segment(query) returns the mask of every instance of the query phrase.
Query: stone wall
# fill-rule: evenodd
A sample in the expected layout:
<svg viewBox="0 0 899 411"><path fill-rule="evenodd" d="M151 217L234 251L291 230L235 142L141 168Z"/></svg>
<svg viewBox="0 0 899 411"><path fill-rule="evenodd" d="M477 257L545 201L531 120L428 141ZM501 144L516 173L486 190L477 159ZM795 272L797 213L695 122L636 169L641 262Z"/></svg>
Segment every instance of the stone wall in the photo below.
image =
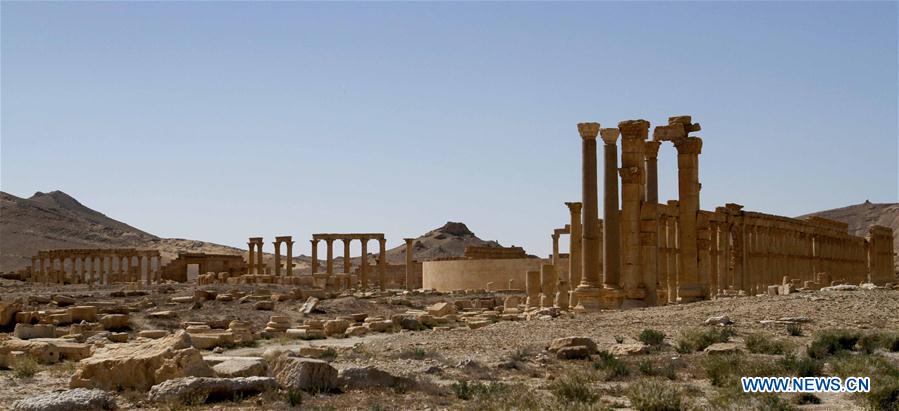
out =
<svg viewBox="0 0 899 411"><path fill-rule="evenodd" d="M539 270L541 265L549 262L536 258L524 258L519 259L458 260L434 261L423 262L422 276L423 288L441 291L448 291L464 289L487 289L487 283L493 283L493 289L509 289L509 280L513 280L512 289L524 289L527 271Z"/></svg>

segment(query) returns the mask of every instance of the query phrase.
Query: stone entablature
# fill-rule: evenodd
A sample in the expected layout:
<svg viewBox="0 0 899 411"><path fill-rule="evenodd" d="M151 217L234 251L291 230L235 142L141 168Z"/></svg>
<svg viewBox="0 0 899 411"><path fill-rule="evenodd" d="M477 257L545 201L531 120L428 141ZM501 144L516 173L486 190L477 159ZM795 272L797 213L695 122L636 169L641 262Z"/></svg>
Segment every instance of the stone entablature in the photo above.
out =
<svg viewBox="0 0 899 411"><path fill-rule="evenodd" d="M139 282L144 280L147 284L160 281L159 272L162 261L158 250L142 250L130 248L101 249L59 249L39 251L32 259L28 280L48 284L76 284L101 285L125 282Z"/></svg>

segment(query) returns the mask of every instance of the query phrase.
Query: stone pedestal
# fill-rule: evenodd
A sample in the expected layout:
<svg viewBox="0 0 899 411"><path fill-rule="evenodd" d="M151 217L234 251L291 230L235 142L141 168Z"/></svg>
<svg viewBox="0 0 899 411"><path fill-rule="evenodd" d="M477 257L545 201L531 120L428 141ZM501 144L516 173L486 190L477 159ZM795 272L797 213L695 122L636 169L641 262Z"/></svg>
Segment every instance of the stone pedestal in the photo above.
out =
<svg viewBox="0 0 899 411"><path fill-rule="evenodd" d="M554 307L556 295L558 278L556 274L555 267L551 264L543 264L540 271L541 281L541 307Z"/></svg>
<svg viewBox="0 0 899 411"><path fill-rule="evenodd" d="M541 271L527 271L526 280L526 292L527 296L526 305L526 309L532 309L540 307L541 282Z"/></svg>

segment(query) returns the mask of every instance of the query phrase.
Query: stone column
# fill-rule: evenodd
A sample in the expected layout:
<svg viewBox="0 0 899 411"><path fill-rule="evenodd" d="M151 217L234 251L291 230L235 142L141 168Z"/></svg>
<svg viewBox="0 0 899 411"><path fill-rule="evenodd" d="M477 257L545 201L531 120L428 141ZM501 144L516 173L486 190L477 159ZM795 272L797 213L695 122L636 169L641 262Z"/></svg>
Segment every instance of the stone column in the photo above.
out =
<svg viewBox="0 0 899 411"><path fill-rule="evenodd" d="M643 278L641 234L640 226L642 205L645 192L644 186L645 178L643 172L645 160L643 146L648 134L649 123L644 120L621 121L618 126L622 137L622 166L620 170L621 182L621 231L623 248L621 254L623 258L620 285L624 289L625 297L631 305L642 305L642 300L648 299L650 284L645 284Z"/></svg>
<svg viewBox="0 0 899 411"><path fill-rule="evenodd" d="M582 255L582 233L581 212L582 204L579 202L565 202L566 206L570 209L570 232L569 265L569 287L575 287L581 283ZM576 306L578 302L576 293L572 292L570 296L570 306Z"/></svg>
<svg viewBox="0 0 899 411"><path fill-rule="evenodd" d="M386 238L379 238L379 246L378 269L379 283L382 290L387 290L386 269L387 262L386 245Z"/></svg>
<svg viewBox="0 0 899 411"><path fill-rule="evenodd" d="M680 260L678 284L678 302L690 302L702 299L705 295L699 274L699 260L697 238L697 215L700 206L699 199L700 184L698 178L698 157L701 152L702 140L697 137L686 137L675 142L675 146L678 152L679 206L679 239L681 259Z"/></svg>
<svg viewBox="0 0 899 411"><path fill-rule="evenodd" d="M661 241L658 206L658 177L657 164L658 152L661 145L661 141L645 141L644 147L646 178L645 185L645 203L649 205L642 210L647 212L641 214L641 232L644 227L652 231L654 235L641 234L641 241L644 258L643 280L647 287L647 297L645 301L647 305L658 305L658 287L662 280L659 273L660 268L659 245ZM655 287L650 286L655 283Z"/></svg>
<svg viewBox="0 0 899 411"><path fill-rule="evenodd" d="M541 266L540 279L542 292L541 301L541 307L550 307L554 306L556 294L556 285L558 280L556 274L555 267L551 264L544 264Z"/></svg>
<svg viewBox="0 0 899 411"><path fill-rule="evenodd" d="M711 290L711 263L710 254L711 234L709 213L701 211L697 215L697 264L700 284L706 295L714 295Z"/></svg>
<svg viewBox="0 0 899 411"><path fill-rule="evenodd" d="M619 130L614 128L601 129L601 136L604 143L604 200L602 242L603 276L602 304L607 308L616 308L620 305L623 298L620 281L621 269L621 235L618 182L619 174L618 167L617 140L619 136ZM587 246L583 244L585 251Z"/></svg>
<svg viewBox="0 0 899 411"><path fill-rule="evenodd" d="M541 272L539 271L527 271L526 278L526 291L527 295L526 304L526 310L537 308L540 306L541 280Z"/></svg>
<svg viewBox="0 0 899 411"><path fill-rule="evenodd" d="M600 309L600 296L598 264L599 260L597 227L595 223L598 214L596 144L596 138L599 132L600 125L596 123L580 123L577 128L582 139L582 190L583 218L585 222L582 237L582 246L584 251L582 256L583 276L581 281L576 290L579 310L596 311ZM607 225L605 232L612 231ZM604 266L609 267L607 259Z"/></svg>
<svg viewBox="0 0 899 411"><path fill-rule="evenodd" d="M360 271L359 269L362 287L363 289L367 287L368 283L367 273L368 263L368 257L367 246L368 238L362 238L361 243L361 252Z"/></svg>
<svg viewBox="0 0 899 411"><path fill-rule="evenodd" d="M265 274L265 268L266 266L263 257L264 257L263 248L264 243L262 238L258 238L257 249L257 266L258 264L257 273L260 274Z"/></svg>
<svg viewBox="0 0 899 411"><path fill-rule="evenodd" d="M273 242L274 248L274 273L277 277L281 275L280 254L280 243L282 242L277 239Z"/></svg>
<svg viewBox="0 0 899 411"><path fill-rule="evenodd" d="M286 267L286 275L290 276L294 275L292 269L294 265L293 261L292 250L294 243L291 236L289 240L285 241L286 247L286 260L287 258Z"/></svg>
<svg viewBox="0 0 899 411"><path fill-rule="evenodd" d="M255 274L255 267L256 269L255 260L255 255L254 248L256 243L252 240L247 243L248 245L248 274Z"/></svg>
<svg viewBox="0 0 899 411"><path fill-rule="evenodd" d="M560 234L558 233L551 234L552 242L552 265L558 266L560 258L559 255L559 242Z"/></svg>
<svg viewBox="0 0 899 411"><path fill-rule="evenodd" d="M350 252L351 238L343 238L342 241L344 245L344 256L343 271L345 274L349 274L352 265L350 256Z"/></svg>
<svg viewBox="0 0 899 411"><path fill-rule="evenodd" d="M325 238L327 250L326 253L326 274L329 276L333 274L333 244L334 238Z"/></svg>
<svg viewBox="0 0 899 411"><path fill-rule="evenodd" d="M311 246L311 274L316 274L318 270L317 244L319 240L315 239L310 240Z"/></svg>
<svg viewBox="0 0 899 411"><path fill-rule="evenodd" d="M405 260L406 264L405 269L405 290L413 290L413 262L414 244L415 238L404 238L405 244L406 245L405 254L406 259Z"/></svg>

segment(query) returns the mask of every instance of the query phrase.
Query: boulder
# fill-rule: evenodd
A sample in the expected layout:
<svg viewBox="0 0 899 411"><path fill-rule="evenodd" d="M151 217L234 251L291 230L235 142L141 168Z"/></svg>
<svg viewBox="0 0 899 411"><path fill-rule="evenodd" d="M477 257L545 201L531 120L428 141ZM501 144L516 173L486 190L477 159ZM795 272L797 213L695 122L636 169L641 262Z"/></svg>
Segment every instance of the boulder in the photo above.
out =
<svg viewBox="0 0 899 411"><path fill-rule="evenodd" d="M345 331L345 335L349 337L356 337L365 335L368 333L369 329L364 326L349 326Z"/></svg>
<svg viewBox="0 0 899 411"><path fill-rule="evenodd" d="M108 346L97 350L92 357L82 360L70 381L70 387L98 388L108 390L130 389L144 391L157 384L169 379L191 376L214 376L213 370L206 365L199 351L191 346L190 338L186 332L178 331L177 333L155 340L139 340L133 343Z"/></svg>
<svg viewBox="0 0 899 411"><path fill-rule="evenodd" d="M113 331L129 329L130 327L130 321L128 315L124 314L107 314L100 317L99 321L103 328L107 330Z"/></svg>
<svg viewBox="0 0 899 411"><path fill-rule="evenodd" d="M349 326L349 322L347 320L338 319L334 320L329 320L324 322L324 331L327 336L336 335L343 335Z"/></svg>
<svg viewBox="0 0 899 411"><path fill-rule="evenodd" d="M56 335L56 328L54 325L46 324L39 324L33 325L20 323L15 325L14 333L15 337L25 340L36 338L54 338Z"/></svg>
<svg viewBox="0 0 899 411"><path fill-rule="evenodd" d="M7 301L0 301L0 327L7 327L12 325L15 321L16 313L22 310L21 304L15 302Z"/></svg>
<svg viewBox="0 0 899 411"><path fill-rule="evenodd" d="M439 302L427 307L428 314L437 317L456 313L456 309L455 305L447 302Z"/></svg>
<svg viewBox="0 0 899 411"><path fill-rule="evenodd" d="M117 408L114 395L105 391L97 389L90 389L78 388L70 390L37 395L31 395L12 404L12 411L83 411L106 410L114 410Z"/></svg>
<svg viewBox="0 0 899 411"><path fill-rule="evenodd" d="M618 356L636 355L649 353L651 347L642 343L622 343L620 344L616 344L609 347L608 352L613 355Z"/></svg>
<svg viewBox="0 0 899 411"><path fill-rule="evenodd" d="M254 303L254 309L259 310L271 311L274 310L274 301L269 300L267 301L258 301Z"/></svg>
<svg viewBox="0 0 899 411"><path fill-rule="evenodd" d="M721 325L721 326L734 324L732 320L726 315L717 316L710 317L703 323L706 325Z"/></svg>
<svg viewBox="0 0 899 411"><path fill-rule="evenodd" d="M588 359L592 353L589 347L584 345L577 346L569 346L563 347L557 350L556 354L559 359Z"/></svg>
<svg viewBox="0 0 899 411"><path fill-rule="evenodd" d="M186 377L167 380L152 387L149 393L149 399L154 402L177 403L193 403L222 400L230 400L238 396L255 395L267 391L277 389L277 382L271 377L250 376L252 377L220 378L194 377Z"/></svg>
<svg viewBox="0 0 899 411"><path fill-rule="evenodd" d="M585 337L570 336L572 337L564 337L553 340L548 349L551 352L558 352L561 348L582 346L586 347L590 354L595 354L597 351L597 345L592 339Z"/></svg>
<svg viewBox="0 0 899 411"><path fill-rule="evenodd" d="M313 312L317 308L319 301L319 299L315 297L309 297L305 303L301 306L300 311L304 314L309 314Z"/></svg>
<svg viewBox="0 0 899 411"><path fill-rule="evenodd" d="M714 343L705 348L704 352L711 355L718 354L728 354L735 353L739 351L739 349L735 343Z"/></svg>
<svg viewBox="0 0 899 411"><path fill-rule="evenodd" d="M337 387L338 371L326 362L321 360L291 356L288 352L278 357L271 366L272 374L282 388L289 389L297 389L311 391L330 391Z"/></svg>
<svg viewBox="0 0 899 411"><path fill-rule="evenodd" d="M343 388L350 389L383 388L387 388L395 386L402 379L387 372L371 366L354 367L343 369L338 372L338 385Z"/></svg>

